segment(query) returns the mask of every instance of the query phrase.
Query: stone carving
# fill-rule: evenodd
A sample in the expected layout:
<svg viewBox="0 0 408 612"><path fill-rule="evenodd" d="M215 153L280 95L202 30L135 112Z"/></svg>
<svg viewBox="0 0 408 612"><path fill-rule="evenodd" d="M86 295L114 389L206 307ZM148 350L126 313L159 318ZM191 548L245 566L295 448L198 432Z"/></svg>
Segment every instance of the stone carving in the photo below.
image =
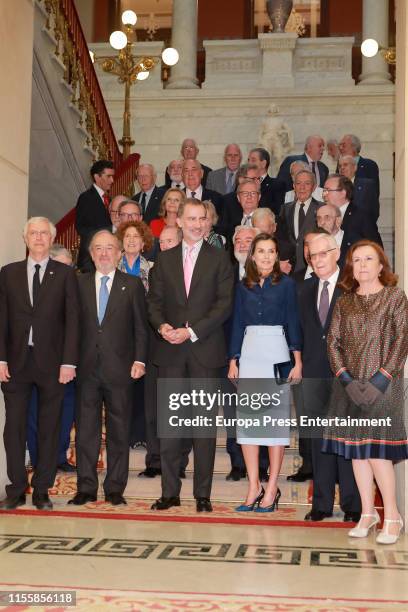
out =
<svg viewBox="0 0 408 612"><path fill-rule="evenodd" d="M295 59L295 69L300 72L313 72L313 73L325 71L326 72L340 71L341 72L346 70L346 61L344 56L325 57L319 56L297 56Z"/></svg>
<svg viewBox="0 0 408 612"><path fill-rule="evenodd" d="M276 175L283 160L293 149L294 145L294 141L293 134L288 124L279 116L280 110L276 104L271 103L265 120L262 125L258 143L269 152L271 156L271 174Z"/></svg>

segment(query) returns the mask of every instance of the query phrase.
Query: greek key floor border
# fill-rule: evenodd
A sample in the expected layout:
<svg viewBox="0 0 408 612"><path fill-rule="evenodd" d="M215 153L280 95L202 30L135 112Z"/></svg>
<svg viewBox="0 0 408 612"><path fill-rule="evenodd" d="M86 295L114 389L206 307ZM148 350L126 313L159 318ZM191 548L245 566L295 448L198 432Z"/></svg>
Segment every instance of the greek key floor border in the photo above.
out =
<svg viewBox="0 0 408 612"><path fill-rule="evenodd" d="M351 567L367 569L408 570L408 551L395 549L374 550L369 548L361 549L336 547L268 545L206 542L189 542L137 539L76 537L4 534L0 536L0 553L25 554L34 554L70 556L104 557L148 560L189 561L235 563L244 563L277 565L344 568Z"/></svg>

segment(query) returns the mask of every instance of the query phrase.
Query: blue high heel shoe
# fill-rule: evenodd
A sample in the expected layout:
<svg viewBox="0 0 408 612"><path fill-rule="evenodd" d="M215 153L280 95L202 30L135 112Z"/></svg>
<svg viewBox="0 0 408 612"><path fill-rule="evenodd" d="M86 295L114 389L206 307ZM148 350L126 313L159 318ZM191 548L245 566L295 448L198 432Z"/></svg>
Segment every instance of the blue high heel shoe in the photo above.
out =
<svg viewBox="0 0 408 612"><path fill-rule="evenodd" d="M262 508L259 504L258 506L254 511L259 513L263 513L274 512L275 508L278 510L278 503L281 496L281 492L279 488L278 488L274 499L271 505L263 507Z"/></svg>
<svg viewBox="0 0 408 612"><path fill-rule="evenodd" d="M240 512L248 512L252 511L256 511L255 506L259 505L260 502L264 496L265 492L263 487L261 487L261 491L260 493L257 497L252 504L247 505L243 504L235 508L235 511Z"/></svg>

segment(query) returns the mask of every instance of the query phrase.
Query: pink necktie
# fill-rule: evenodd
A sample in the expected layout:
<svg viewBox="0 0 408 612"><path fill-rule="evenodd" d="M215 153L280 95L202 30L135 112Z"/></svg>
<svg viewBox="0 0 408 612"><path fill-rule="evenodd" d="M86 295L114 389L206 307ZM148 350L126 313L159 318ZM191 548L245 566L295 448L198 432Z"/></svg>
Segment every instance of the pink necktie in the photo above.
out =
<svg viewBox="0 0 408 612"><path fill-rule="evenodd" d="M184 277L185 287L187 298L190 290L191 281L193 273L194 266L192 256L192 252L194 247L188 247L187 254L184 263Z"/></svg>

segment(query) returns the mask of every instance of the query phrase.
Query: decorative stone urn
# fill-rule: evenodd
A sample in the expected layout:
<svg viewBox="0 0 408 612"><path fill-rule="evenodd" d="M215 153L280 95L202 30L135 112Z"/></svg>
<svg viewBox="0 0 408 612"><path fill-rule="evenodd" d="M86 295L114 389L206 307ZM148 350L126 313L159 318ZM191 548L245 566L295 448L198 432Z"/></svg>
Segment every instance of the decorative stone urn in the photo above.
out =
<svg viewBox="0 0 408 612"><path fill-rule="evenodd" d="M266 7L271 23L273 27L273 33L284 33L286 25L290 16L293 6L293 0L266 0Z"/></svg>

